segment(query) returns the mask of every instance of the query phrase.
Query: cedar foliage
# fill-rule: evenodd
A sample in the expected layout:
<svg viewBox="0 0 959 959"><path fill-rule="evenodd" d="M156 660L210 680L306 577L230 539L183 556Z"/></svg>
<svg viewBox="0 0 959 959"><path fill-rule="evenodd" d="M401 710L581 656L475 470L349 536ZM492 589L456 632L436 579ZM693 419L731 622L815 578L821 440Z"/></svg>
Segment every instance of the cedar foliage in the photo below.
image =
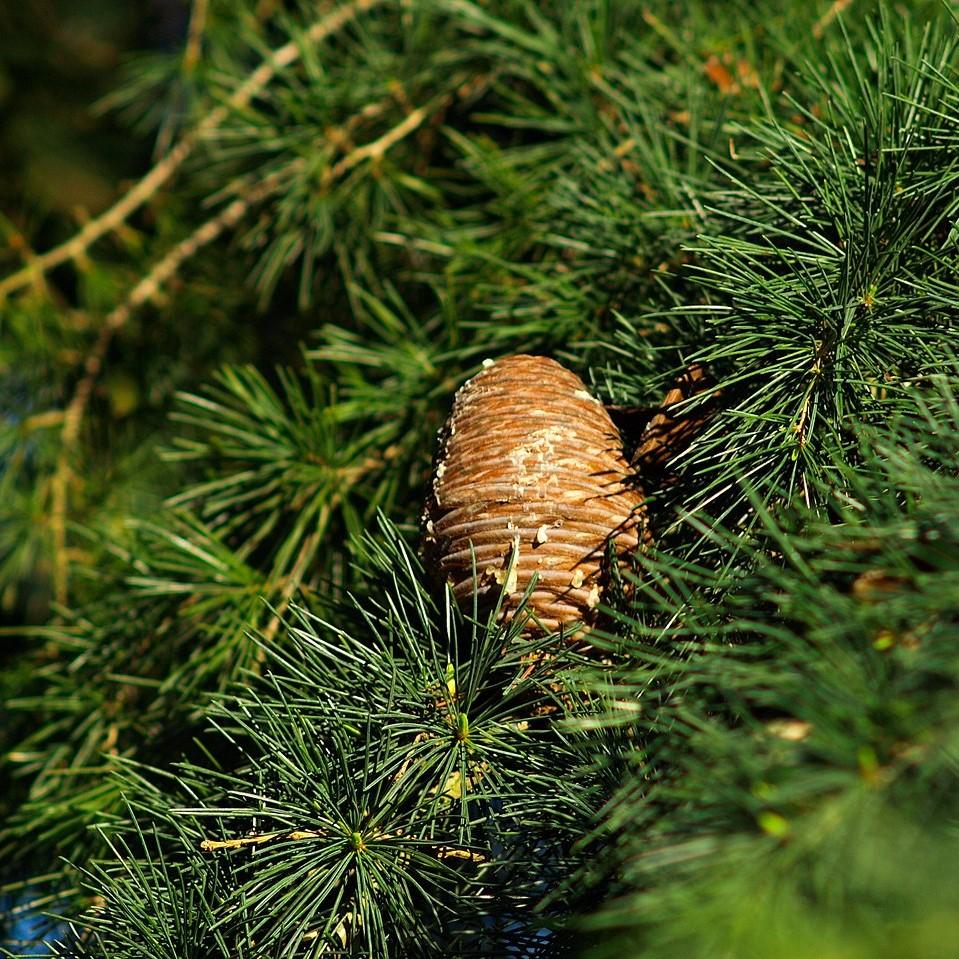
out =
<svg viewBox="0 0 959 959"><path fill-rule="evenodd" d="M1 879L21 908L59 916L54 954L112 959L353 955L940 956L956 936L959 542L957 279L959 84L956 19L941 3L632 3L625 0L367 0L318 4L194 0L181 47L133 60L104 105L154 152L154 172L131 209L96 216L62 257L20 259L38 235L55 251L75 230L64 215L3 220L0 585L4 612ZM722 393L708 428L662 477L648 476L657 546L618 574L627 584L596 640L603 656L580 657L555 636L535 640L436 594L415 550L434 439L456 389L489 355L546 352L574 367L609 404L651 406L689 362L705 363Z"/></svg>

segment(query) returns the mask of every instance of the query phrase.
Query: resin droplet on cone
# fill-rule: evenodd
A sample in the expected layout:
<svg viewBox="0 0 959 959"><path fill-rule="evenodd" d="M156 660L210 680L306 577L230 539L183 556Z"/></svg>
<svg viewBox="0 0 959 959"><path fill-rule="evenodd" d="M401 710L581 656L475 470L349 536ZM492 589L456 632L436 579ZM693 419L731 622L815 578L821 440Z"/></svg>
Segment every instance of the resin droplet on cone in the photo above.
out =
<svg viewBox="0 0 959 959"><path fill-rule="evenodd" d="M529 607L547 631L563 625L593 620L605 586L607 549L610 541L618 553L634 550L644 538L643 493L630 482L631 470L623 455L621 437L602 404L590 395L580 378L549 358L519 355L505 358L485 368L458 391L442 439L425 516L425 553L433 572L449 583L459 604L471 604L475 580L481 600L494 601L505 586L504 615L511 616L535 574L536 582Z"/></svg>

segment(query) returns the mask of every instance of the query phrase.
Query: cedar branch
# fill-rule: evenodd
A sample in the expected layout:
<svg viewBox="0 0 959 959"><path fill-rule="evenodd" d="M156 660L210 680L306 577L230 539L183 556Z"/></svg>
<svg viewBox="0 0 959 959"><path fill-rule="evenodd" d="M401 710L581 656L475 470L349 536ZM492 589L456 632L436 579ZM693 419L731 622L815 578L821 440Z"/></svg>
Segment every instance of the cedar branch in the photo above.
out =
<svg viewBox="0 0 959 959"><path fill-rule="evenodd" d="M54 542L54 593L58 602L66 603L68 579L66 544L67 497L70 476L70 454L79 436L80 426L109 346L116 331L126 324L135 311L155 296L177 272L182 264L239 222L251 207L267 198L293 172L302 167L302 161L296 160L230 203L165 254L135 286L125 300L108 315L84 366L83 376L64 414L61 447L51 486L51 524ZM333 178L341 176L365 160L380 158L388 149L417 129L438 105L434 103L415 110L376 140L353 149L330 169ZM442 97L438 101L440 108L450 98Z"/></svg>
<svg viewBox="0 0 959 959"><path fill-rule="evenodd" d="M828 27L847 7L851 6L853 0L835 0L832 4L813 26L812 33L816 39L820 39L823 35Z"/></svg>
<svg viewBox="0 0 959 959"><path fill-rule="evenodd" d="M202 852L213 852L225 849L235 849L265 844L280 839L298 841L317 839L329 839L338 834L329 830L292 830L250 835L222 840L204 839L198 844ZM437 860L457 859L481 863L486 861L486 856L474 850L443 845L436 845L430 849ZM402 833L386 833L378 832L371 839L405 839Z"/></svg>
<svg viewBox="0 0 959 959"><path fill-rule="evenodd" d="M69 461L71 451L79 436L81 423L110 344L116 332L125 325L138 308L153 298L176 273L182 264L239 222L250 208L264 199L282 183L281 175L274 175L233 201L167 252L133 288L125 300L107 315L95 343L84 364L82 377L63 415L62 440L56 468L51 483L51 521L54 543L54 593L59 603L66 602L67 586L66 530L67 492L71 471Z"/></svg>
<svg viewBox="0 0 959 959"><path fill-rule="evenodd" d="M199 61L203 34L207 19L209 0L193 0L190 19L188 27L188 35L183 57L183 69L189 73L193 71Z"/></svg>

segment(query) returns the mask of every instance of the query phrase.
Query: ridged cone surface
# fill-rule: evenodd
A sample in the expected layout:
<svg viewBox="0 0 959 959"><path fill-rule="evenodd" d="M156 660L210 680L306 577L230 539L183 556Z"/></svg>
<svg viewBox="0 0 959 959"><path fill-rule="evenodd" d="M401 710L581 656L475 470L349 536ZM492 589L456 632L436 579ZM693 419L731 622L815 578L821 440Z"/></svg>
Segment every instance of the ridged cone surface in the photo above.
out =
<svg viewBox="0 0 959 959"><path fill-rule="evenodd" d="M482 601L496 599L503 584L508 588L503 614L510 617L536 574L537 579L529 606L546 630L552 631L567 623L591 622L603 594L607 545L611 541L618 553L635 550L644 538L643 492L629 483L630 469L623 455L621 437L602 404L590 395L580 378L550 358L521 355L504 358L482 370L459 390L443 435L425 515L425 553L436 574L450 583L457 601L466 606L472 602L474 578Z"/></svg>

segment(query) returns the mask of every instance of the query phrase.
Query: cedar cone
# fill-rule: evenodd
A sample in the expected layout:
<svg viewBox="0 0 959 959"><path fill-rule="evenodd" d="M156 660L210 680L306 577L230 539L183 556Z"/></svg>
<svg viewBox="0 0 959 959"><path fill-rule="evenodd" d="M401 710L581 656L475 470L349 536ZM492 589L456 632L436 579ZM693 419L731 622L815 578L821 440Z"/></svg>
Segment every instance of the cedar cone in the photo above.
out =
<svg viewBox="0 0 959 959"><path fill-rule="evenodd" d="M474 583L481 602L494 603L505 585L503 616L509 619L536 574L528 606L541 625L529 624L529 631L555 631L565 624L594 621L606 579L605 561L610 543L617 554L635 550L646 537L642 490L630 483L631 471L624 457L621 437L603 405L590 395L580 378L550 358L519 354L490 363L458 391L441 440L425 515L424 549L429 567L449 583L456 601L465 607L472 603Z"/></svg>

